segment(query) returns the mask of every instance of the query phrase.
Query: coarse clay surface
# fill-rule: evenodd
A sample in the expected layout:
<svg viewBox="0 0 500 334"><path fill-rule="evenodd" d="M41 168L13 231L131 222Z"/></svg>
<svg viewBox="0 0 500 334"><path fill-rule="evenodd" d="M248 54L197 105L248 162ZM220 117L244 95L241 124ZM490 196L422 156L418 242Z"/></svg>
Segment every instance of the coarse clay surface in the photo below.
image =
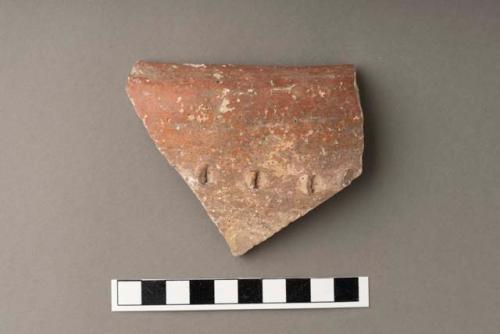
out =
<svg viewBox="0 0 500 334"><path fill-rule="evenodd" d="M139 61L133 67L128 78L127 93L137 113L158 149L183 178L198 198L228 244L233 255L241 255L260 243L346 187L362 173L363 133L363 117L359 99L355 68L351 65L337 65L298 67L284 66L253 66L155 63Z"/></svg>

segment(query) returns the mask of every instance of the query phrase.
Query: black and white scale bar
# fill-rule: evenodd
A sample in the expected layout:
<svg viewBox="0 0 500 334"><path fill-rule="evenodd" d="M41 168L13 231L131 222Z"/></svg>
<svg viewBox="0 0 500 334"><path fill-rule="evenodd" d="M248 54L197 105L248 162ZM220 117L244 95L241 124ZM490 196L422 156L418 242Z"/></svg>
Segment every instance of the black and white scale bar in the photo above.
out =
<svg viewBox="0 0 500 334"><path fill-rule="evenodd" d="M160 280L111 280L112 298L112 311L173 311L206 310L281 309L328 308L342 308L369 307L369 292L368 277L347 277L337 278L329 277L327 278L315 278L223 279Z"/></svg>

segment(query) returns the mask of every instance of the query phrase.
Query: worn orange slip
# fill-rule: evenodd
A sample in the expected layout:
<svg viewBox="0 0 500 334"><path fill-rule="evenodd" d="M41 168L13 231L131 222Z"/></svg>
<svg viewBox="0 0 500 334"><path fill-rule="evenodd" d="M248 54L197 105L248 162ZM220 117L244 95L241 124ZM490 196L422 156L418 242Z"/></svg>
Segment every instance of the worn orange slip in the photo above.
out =
<svg viewBox="0 0 500 334"><path fill-rule="evenodd" d="M351 65L310 66L306 67L184 64L168 64L139 61L133 67L128 78L127 93L137 113L158 149L183 178L196 195L226 241L233 255L241 255L260 243L346 187L362 173L363 133L363 118L356 81L355 67Z"/></svg>

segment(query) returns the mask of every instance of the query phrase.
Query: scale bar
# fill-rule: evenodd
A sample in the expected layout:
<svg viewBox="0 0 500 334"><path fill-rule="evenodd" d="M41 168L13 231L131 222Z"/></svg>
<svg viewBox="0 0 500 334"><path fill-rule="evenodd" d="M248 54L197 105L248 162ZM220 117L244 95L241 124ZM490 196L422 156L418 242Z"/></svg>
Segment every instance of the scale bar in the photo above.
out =
<svg viewBox="0 0 500 334"><path fill-rule="evenodd" d="M341 308L369 307L369 290L368 277L328 277L326 278L251 278L229 279L197 279L175 280L162 279L134 280L124 280L116 279L111 281L111 295L112 311L190 311L225 310L282 309Z"/></svg>

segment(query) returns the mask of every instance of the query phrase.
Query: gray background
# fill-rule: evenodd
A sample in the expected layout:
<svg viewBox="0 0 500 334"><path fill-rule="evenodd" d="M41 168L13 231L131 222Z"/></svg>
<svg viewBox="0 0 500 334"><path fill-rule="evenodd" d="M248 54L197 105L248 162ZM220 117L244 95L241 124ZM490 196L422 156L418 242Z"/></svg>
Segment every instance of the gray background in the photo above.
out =
<svg viewBox="0 0 500 334"><path fill-rule="evenodd" d="M500 326L499 169L500 1L230 1L0 1L0 333L446 333L497 333ZM132 64L138 59L200 63L291 64L299 65L349 63L357 64L366 123L365 174L344 191L245 256L233 259L223 240L187 186L156 150L123 91ZM143 277L325 276L330 275L370 275L371 301L370 309L344 310L256 311L161 313L110 313L110 278Z"/></svg>

